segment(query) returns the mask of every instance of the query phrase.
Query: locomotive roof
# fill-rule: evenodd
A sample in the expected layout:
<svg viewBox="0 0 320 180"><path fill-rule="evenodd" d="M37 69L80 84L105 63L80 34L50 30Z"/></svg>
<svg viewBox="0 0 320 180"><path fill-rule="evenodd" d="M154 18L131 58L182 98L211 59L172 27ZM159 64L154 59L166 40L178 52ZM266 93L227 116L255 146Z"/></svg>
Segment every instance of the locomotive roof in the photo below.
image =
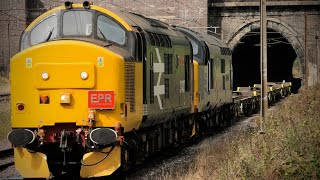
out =
<svg viewBox="0 0 320 180"><path fill-rule="evenodd" d="M129 31L134 31L134 27L139 27L143 30L150 33L155 33L170 36L171 42L177 45L189 45L189 43L183 34L171 26L165 23L158 20L145 17L142 15L131 12L122 11L116 10L110 10L106 8L94 5L90 5L90 9L99 11L112 17L121 24ZM62 10L66 10L65 6L60 6L46 12L40 16L27 27L25 31L29 31L40 21L49 15ZM83 4L73 4L71 9L83 9Z"/></svg>
<svg viewBox="0 0 320 180"><path fill-rule="evenodd" d="M175 44L177 44L188 45L189 43L183 34L175 29L175 28L168 24L159 20L148 18L142 15L136 13L123 11L118 11L120 17L130 25L133 27L139 27L145 31L147 32L160 34L165 35L167 35L171 37L171 41ZM177 38L172 38L175 37Z"/></svg>
<svg viewBox="0 0 320 180"><path fill-rule="evenodd" d="M212 35L202 32L196 32L192 30L182 27L176 27L176 28L186 32L195 38L200 41L204 41L205 42L209 45L212 45L220 47L228 48L229 47L218 38Z"/></svg>
<svg viewBox="0 0 320 180"><path fill-rule="evenodd" d="M132 30L128 25L133 27L138 26L144 30L150 32L168 35L173 36L177 36L177 33L172 26L158 20L145 17L142 15L131 12L122 11L116 10L110 10L106 8L94 5L93 6L92 4L90 9L96 10L109 15L116 19L120 23L128 30L130 31ZM33 21L30 25L26 30L28 30L40 21L49 15L58 11L67 9L63 6L59 6L48 11L41 15ZM82 4L72 4L73 9L83 9Z"/></svg>
<svg viewBox="0 0 320 180"><path fill-rule="evenodd" d="M119 16L120 16L129 24L134 27L134 26L138 26L144 30L150 32L168 35L172 36L176 36L177 34L173 27L161 21L154 19L148 18L142 15L135 13L131 12L127 12L123 11Z"/></svg>

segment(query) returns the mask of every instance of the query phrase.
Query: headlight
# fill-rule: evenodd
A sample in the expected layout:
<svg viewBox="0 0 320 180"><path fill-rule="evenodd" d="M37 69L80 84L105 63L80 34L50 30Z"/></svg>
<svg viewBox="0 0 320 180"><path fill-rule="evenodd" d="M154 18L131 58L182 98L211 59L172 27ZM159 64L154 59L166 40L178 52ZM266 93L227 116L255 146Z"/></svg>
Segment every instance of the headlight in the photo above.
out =
<svg viewBox="0 0 320 180"><path fill-rule="evenodd" d="M83 71L83 73L82 71L80 75L83 80L87 79L88 77L88 73Z"/></svg>
<svg viewBox="0 0 320 180"><path fill-rule="evenodd" d="M42 79L45 80L49 79L49 74L47 72L43 72L41 75Z"/></svg>
<svg viewBox="0 0 320 180"><path fill-rule="evenodd" d="M68 93L63 93L65 94L61 94L60 99L60 103L63 104L69 104L70 103L71 95Z"/></svg>

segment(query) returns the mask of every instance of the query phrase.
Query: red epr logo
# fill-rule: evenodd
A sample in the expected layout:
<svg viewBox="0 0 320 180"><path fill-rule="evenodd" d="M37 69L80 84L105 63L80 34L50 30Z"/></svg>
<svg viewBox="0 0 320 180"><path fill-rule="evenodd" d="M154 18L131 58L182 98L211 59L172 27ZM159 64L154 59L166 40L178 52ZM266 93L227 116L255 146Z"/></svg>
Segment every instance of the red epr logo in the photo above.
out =
<svg viewBox="0 0 320 180"><path fill-rule="evenodd" d="M88 91L88 108L93 109L114 109L115 107L115 101L114 97L115 95L114 91Z"/></svg>

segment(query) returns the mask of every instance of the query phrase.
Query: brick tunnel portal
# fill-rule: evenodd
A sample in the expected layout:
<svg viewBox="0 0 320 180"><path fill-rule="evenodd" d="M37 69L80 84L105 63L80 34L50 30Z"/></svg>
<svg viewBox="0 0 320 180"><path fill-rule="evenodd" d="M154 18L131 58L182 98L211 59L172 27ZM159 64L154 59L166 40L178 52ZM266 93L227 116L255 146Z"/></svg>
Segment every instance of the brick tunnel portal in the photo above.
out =
<svg viewBox="0 0 320 180"><path fill-rule="evenodd" d="M252 86L254 84L260 84L261 79L260 78L260 29L257 29L245 34L240 40L234 48L232 53L233 59L233 88L235 89L238 87ZM267 31L267 54L268 64L267 62L268 70L268 82L281 82L284 80L287 82L292 82L294 87L293 91L297 91L301 85L301 78L293 77L293 65L296 59L297 59L297 55L293 47L284 36L280 34L280 33L268 28Z"/></svg>

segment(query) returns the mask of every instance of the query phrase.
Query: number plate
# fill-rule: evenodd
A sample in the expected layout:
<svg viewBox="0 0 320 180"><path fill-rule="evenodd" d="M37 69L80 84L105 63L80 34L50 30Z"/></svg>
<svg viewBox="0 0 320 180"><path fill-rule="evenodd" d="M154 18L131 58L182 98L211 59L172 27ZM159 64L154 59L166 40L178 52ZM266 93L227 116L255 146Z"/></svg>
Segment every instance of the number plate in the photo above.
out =
<svg viewBox="0 0 320 180"><path fill-rule="evenodd" d="M114 97L115 95L114 91L88 91L88 108L93 109L115 109L115 101Z"/></svg>

